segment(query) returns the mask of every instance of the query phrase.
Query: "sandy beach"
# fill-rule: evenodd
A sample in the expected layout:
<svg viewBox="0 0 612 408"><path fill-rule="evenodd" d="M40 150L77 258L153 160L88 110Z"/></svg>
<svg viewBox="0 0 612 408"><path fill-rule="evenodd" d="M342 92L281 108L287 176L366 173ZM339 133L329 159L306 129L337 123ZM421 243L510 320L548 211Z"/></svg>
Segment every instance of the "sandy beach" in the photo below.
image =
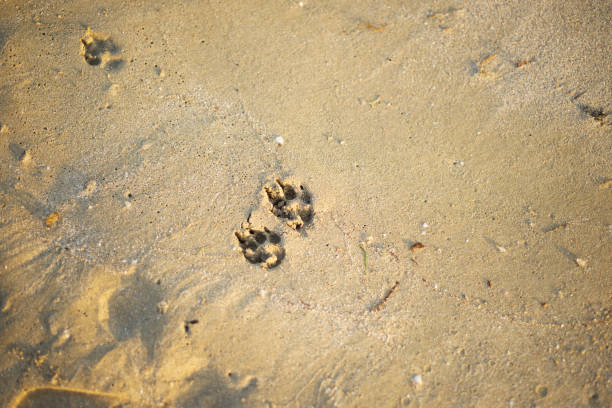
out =
<svg viewBox="0 0 612 408"><path fill-rule="evenodd" d="M612 407L612 3L606 0L532 1L455 0L375 1L107 1L0 1L0 407Z"/></svg>

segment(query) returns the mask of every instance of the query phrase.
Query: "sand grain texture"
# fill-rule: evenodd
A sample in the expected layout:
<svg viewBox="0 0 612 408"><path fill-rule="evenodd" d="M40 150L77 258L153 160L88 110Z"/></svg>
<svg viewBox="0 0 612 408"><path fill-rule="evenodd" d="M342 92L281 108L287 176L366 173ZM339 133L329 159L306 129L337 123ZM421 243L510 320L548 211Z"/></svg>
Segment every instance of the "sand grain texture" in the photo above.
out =
<svg viewBox="0 0 612 408"><path fill-rule="evenodd" d="M0 6L0 403L18 406L261 407L367 407L544 406L603 407L612 405L610 330L612 250L612 154L610 85L612 6L609 1L438 1L128 2L37 2L8 0ZM243 227L265 232L263 242L243 231Z"/></svg>

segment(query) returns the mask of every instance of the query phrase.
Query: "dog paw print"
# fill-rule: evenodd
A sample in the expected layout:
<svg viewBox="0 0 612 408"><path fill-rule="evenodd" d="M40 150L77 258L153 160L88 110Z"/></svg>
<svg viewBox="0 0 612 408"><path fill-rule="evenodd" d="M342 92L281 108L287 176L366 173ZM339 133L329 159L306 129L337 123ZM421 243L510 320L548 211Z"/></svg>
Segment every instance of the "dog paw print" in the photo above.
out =
<svg viewBox="0 0 612 408"><path fill-rule="evenodd" d="M287 219L286 224L295 230L300 230L312 221L314 213L312 205L312 196L305 186L292 184L291 182L275 179L275 182L264 187L267 196L271 205L270 211L276 216L280 218Z"/></svg>
<svg viewBox="0 0 612 408"><path fill-rule="evenodd" d="M259 207L250 212L246 222L241 225L241 229L234 232L242 253L247 261L261 265L265 268L272 268L280 264L285 256L285 250L282 245L281 231L287 226L295 230L299 231L312 222L314 216L313 205L313 197L309 191L303 184L288 180L276 179L264 186L260 193L261 199ZM274 230L268 228L275 224Z"/></svg>
<svg viewBox="0 0 612 408"><path fill-rule="evenodd" d="M120 51L119 47L113 42L109 35L95 32L88 28L85 34L81 39L81 53L88 64L94 66L102 65L105 70L110 71L120 68L124 61L117 55Z"/></svg>
<svg viewBox="0 0 612 408"><path fill-rule="evenodd" d="M260 264L265 268L271 268L279 265L284 257L285 253L284 249L281 245L281 236L277 233L265 227L261 230L252 228L246 223L239 231L235 231L235 235L238 241L243 254L246 260L252 263Z"/></svg>

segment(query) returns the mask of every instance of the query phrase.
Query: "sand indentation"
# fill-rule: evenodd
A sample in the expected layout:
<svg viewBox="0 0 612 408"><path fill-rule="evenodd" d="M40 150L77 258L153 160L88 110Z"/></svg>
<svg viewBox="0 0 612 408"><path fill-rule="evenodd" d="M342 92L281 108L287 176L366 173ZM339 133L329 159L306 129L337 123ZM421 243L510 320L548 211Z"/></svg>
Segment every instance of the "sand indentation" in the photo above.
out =
<svg viewBox="0 0 612 408"><path fill-rule="evenodd" d="M281 236L265 227L261 230L251 228L248 224L242 226L241 230L235 232L235 235L238 240L244 256L250 263L260 263L265 268L270 268L279 265L284 257L285 253L284 249L281 245Z"/></svg>
<svg viewBox="0 0 612 408"><path fill-rule="evenodd" d="M110 71L120 68L124 61L117 55L120 53L120 49L113 41L108 34L97 33L88 28L85 34L81 39L81 53L88 64L93 66L102 65L105 70Z"/></svg>
<svg viewBox="0 0 612 408"><path fill-rule="evenodd" d="M264 189L271 205L270 211L277 217L287 219L286 224L295 230L299 230L311 222L314 214L312 203L312 195L303 184L294 184L288 181L283 181L275 178L275 182L265 186Z"/></svg>

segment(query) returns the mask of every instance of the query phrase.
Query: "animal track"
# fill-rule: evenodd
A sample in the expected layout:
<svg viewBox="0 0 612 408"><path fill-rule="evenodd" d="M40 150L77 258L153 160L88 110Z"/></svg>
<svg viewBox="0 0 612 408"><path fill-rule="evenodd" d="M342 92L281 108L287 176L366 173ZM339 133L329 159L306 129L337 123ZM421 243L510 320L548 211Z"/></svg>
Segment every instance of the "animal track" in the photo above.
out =
<svg viewBox="0 0 612 408"><path fill-rule="evenodd" d="M285 251L281 244L282 239L280 234L271 230L266 225L278 223L270 213L276 217L284 220L286 225L297 231L301 230L304 226L312 222L314 213L312 205L312 195L304 185L286 180L275 179L272 183L266 184L261 192L262 200L259 208L249 214L247 221L243 223L240 230L234 232L245 259L250 262L260 264L265 268L271 268L280 264L285 255Z"/></svg>
<svg viewBox="0 0 612 408"><path fill-rule="evenodd" d="M312 203L312 196L308 190L302 185L297 186L287 181L275 179L275 182L264 187L264 189L271 204L270 210L276 217L287 219L286 224L295 230L299 230L311 222L314 214Z"/></svg>
<svg viewBox="0 0 612 408"><path fill-rule="evenodd" d="M123 60L120 57L116 56L120 51L119 47L111 40L109 35L99 33L95 32L88 28L86 33L81 39L81 53L88 64L94 66L100 65L102 63L105 70L110 71L118 68L123 64Z"/></svg>
<svg viewBox="0 0 612 408"><path fill-rule="evenodd" d="M244 256L250 263L260 263L265 268L271 268L279 265L285 254L284 248L281 245L281 236L265 227L261 230L251 228L247 222L239 231L235 231L235 235L238 240Z"/></svg>

